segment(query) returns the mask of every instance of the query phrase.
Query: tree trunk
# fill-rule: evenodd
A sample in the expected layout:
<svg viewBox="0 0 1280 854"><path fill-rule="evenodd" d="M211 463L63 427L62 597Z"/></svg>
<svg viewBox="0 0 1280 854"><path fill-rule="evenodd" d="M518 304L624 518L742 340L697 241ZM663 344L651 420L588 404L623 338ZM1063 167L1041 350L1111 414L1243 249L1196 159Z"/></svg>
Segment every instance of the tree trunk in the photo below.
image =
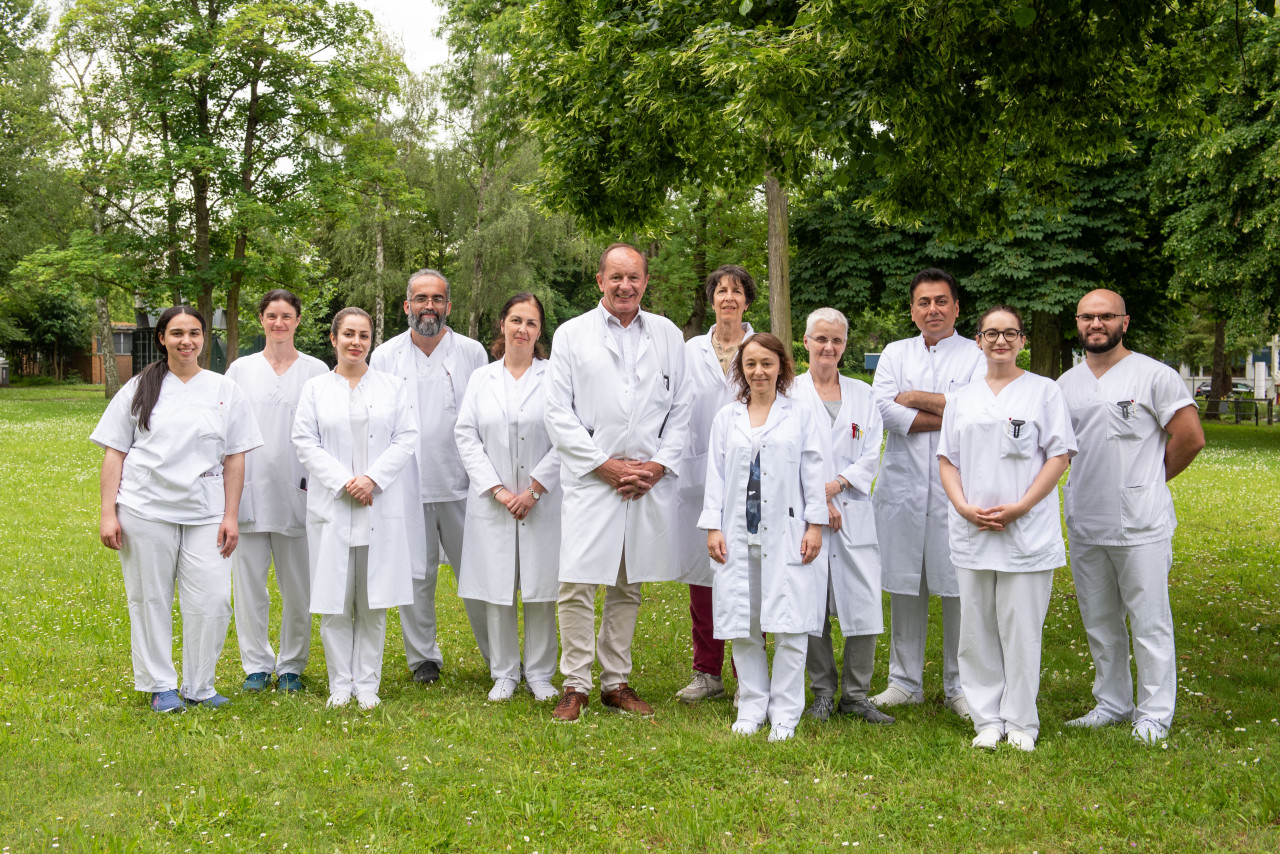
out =
<svg viewBox="0 0 1280 854"><path fill-rule="evenodd" d="M790 349L792 341L792 333L789 279L788 203L786 193L771 170L766 174L765 185L768 221L768 265L769 303L772 333L781 339L784 345Z"/></svg>
<svg viewBox="0 0 1280 854"><path fill-rule="evenodd" d="M1229 407L1225 400L1230 397L1232 381L1225 350L1225 339L1226 319L1214 319L1214 338L1211 375L1211 386L1209 398L1223 401L1216 406L1206 406L1206 419L1218 420L1220 412L1225 413Z"/></svg>
<svg viewBox="0 0 1280 854"><path fill-rule="evenodd" d="M99 295L95 299L95 306L100 344L100 350L103 360L103 374L106 399L110 400L122 386L114 351L114 341L110 318L109 300L105 293L105 289L95 275L94 290ZM95 235L101 236L104 229L101 210L95 205L94 209L93 228Z"/></svg>
<svg viewBox="0 0 1280 854"><path fill-rule="evenodd" d="M700 191L693 206L694 222L694 242L691 262L695 281L694 300L692 311L683 331L686 341L705 332L708 305L705 292L705 282L709 273L707 259L708 251L708 218L706 214L706 191Z"/></svg>
<svg viewBox="0 0 1280 854"><path fill-rule="evenodd" d="M477 205L473 237L475 247L472 268L472 285L469 303L470 308L468 316L468 336L475 340L478 336L479 316L482 309L483 289L483 258L484 254L481 239L481 233L489 175L487 169L481 166L477 190Z"/></svg>
<svg viewBox="0 0 1280 854"><path fill-rule="evenodd" d="M1060 343L1062 339L1059 314L1044 311L1032 311L1029 346L1031 363L1029 368L1032 372L1055 380L1062 373L1062 349Z"/></svg>
<svg viewBox="0 0 1280 854"><path fill-rule="evenodd" d="M375 279L376 283L374 297L374 349L382 343L385 330L385 285L383 281L383 276L385 268L385 240L384 229L385 225L382 217L383 207L380 197L376 207L375 230Z"/></svg>
<svg viewBox="0 0 1280 854"><path fill-rule="evenodd" d="M166 245L165 249L166 269L172 296L172 305L181 303L181 291L179 283L180 267L180 250L178 234L178 226L180 218L180 210L177 198L178 180L178 172L171 168L168 174L168 191L165 202L166 212ZM159 118L161 133L162 149L168 156L170 135L167 113L161 112ZM137 302L135 298L135 314L137 314ZM147 325L143 322L138 321L139 326Z"/></svg>

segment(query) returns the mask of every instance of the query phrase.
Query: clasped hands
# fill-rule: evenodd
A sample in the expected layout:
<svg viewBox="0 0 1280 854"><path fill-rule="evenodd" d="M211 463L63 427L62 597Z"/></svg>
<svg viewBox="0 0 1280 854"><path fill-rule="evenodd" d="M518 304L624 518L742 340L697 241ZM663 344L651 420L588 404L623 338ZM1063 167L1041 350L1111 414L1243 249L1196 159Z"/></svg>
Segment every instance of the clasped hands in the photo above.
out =
<svg viewBox="0 0 1280 854"><path fill-rule="evenodd" d="M537 499L527 490L516 492L508 489L504 486L499 486L493 493L493 497L506 508L513 518L520 520L525 519L533 508ZM539 495L546 492L546 488L534 478L531 483L531 487L538 491Z"/></svg>
<svg viewBox="0 0 1280 854"><path fill-rule="evenodd" d="M1020 503L1004 504L984 509L971 504L956 507L957 511L961 516L981 530L1002 531L1010 524L1027 513L1028 509Z"/></svg>
<svg viewBox="0 0 1280 854"><path fill-rule="evenodd" d="M627 459L608 459L594 470L597 475L626 500L636 499L644 495L663 477L665 470L661 464L652 461L644 462Z"/></svg>

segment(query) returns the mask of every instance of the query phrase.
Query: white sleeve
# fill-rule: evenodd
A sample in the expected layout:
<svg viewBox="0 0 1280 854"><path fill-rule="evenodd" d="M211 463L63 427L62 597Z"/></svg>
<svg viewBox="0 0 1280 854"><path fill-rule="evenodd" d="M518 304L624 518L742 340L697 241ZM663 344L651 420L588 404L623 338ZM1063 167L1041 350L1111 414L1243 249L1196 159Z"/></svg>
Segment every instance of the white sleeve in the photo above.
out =
<svg viewBox="0 0 1280 854"><path fill-rule="evenodd" d="M907 435L919 411L894 402L900 391L899 368L895 354L899 348L886 348L878 361L873 380L872 389L882 420L884 429L902 435Z"/></svg>
<svg viewBox="0 0 1280 854"><path fill-rule="evenodd" d="M1041 408L1040 447L1048 458L1056 457L1066 453L1069 458L1075 456L1078 448L1065 398L1056 382L1046 380Z"/></svg>
<svg viewBox="0 0 1280 854"><path fill-rule="evenodd" d="M1187 391L1185 384L1179 375L1166 365L1157 362L1154 366L1156 370L1151 385L1152 402L1155 416L1162 427L1166 426L1178 411L1188 406L1196 406L1195 401Z"/></svg>
<svg viewBox="0 0 1280 854"><path fill-rule="evenodd" d="M804 506L803 517L805 522L820 525L827 525L830 520L825 490L825 462L818 418L809 406L799 405L792 410L799 413L801 421L801 435L803 443L800 460L800 478Z"/></svg>
<svg viewBox="0 0 1280 854"><path fill-rule="evenodd" d="M960 470L959 447L959 439L956 422L958 409L962 407L963 403L957 406L956 395L951 395L944 410L936 454L937 458L945 458Z"/></svg>
<svg viewBox="0 0 1280 854"><path fill-rule="evenodd" d="M669 366L669 381L675 384L671 398L672 402L667 414L659 446L651 459L678 476L685 448L688 443L691 407L689 396L685 391L687 381L684 344L675 328L670 331L676 339L676 344L665 340L662 345L672 352L674 363Z"/></svg>
<svg viewBox="0 0 1280 854"><path fill-rule="evenodd" d="M388 446L371 462L366 473L381 490L385 490L403 470L417 449L419 428L416 411L410 395L409 384L399 378L388 375L393 381L396 398L395 417Z"/></svg>
<svg viewBox="0 0 1280 854"><path fill-rule="evenodd" d="M474 378L468 384L455 424L455 444L471 484L475 487L475 491L482 494L498 486L505 486L488 456L479 431L479 390L484 384L484 378Z"/></svg>
<svg viewBox="0 0 1280 854"><path fill-rule="evenodd" d="M89 438L93 442L101 447L113 449L128 454L134 442L136 423L130 411L138 383L136 377L127 382L112 399Z"/></svg>
<svg viewBox="0 0 1280 854"><path fill-rule="evenodd" d="M236 382L226 379L223 384L225 391L229 398L226 444L226 454L230 455L249 451L264 444L252 407L247 396Z"/></svg>
<svg viewBox="0 0 1280 854"><path fill-rule="evenodd" d="M703 507L696 526L704 530L720 530L724 528L723 519L724 486L727 475L728 429L732 421L732 403L719 411L712 424L707 457Z"/></svg>
<svg viewBox="0 0 1280 854"><path fill-rule="evenodd" d="M574 363L572 330L567 330L562 326L554 335L545 396L546 405L545 422L547 432L563 463L578 478L584 477L608 460L608 456L597 446L576 413L574 406Z"/></svg>
<svg viewBox="0 0 1280 854"><path fill-rule="evenodd" d="M317 378L304 385L295 416L291 437L299 459L311 476L313 488L316 482L322 487L335 495L340 495L351 478L351 471L345 466L324 447L321 435L316 401L317 383L328 382L327 378Z"/></svg>
<svg viewBox="0 0 1280 854"><path fill-rule="evenodd" d="M858 425L864 434L861 456L852 462L839 474L847 480L851 487L868 497L877 476L880 462L880 451L883 434L883 425L879 409L873 400L871 406L867 407L867 423Z"/></svg>

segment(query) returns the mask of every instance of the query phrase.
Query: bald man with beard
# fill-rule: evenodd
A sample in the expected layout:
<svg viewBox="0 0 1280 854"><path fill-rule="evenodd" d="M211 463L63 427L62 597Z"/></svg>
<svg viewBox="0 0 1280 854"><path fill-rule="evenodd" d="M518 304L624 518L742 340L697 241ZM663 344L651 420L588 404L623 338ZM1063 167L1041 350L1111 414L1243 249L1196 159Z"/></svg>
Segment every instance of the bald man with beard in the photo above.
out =
<svg viewBox="0 0 1280 854"><path fill-rule="evenodd" d="M1205 445L1196 405L1176 370L1123 346L1129 322L1123 297L1111 290L1094 290L1079 300L1076 319L1086 359L1059 378L1079 445L1064 491L1064 506L1077 599L1095 667L1095 708L1066 725L1088 729L1129 722L1134 740L1151 745L1165 740L1172 722L1176 698L1176 664L1173 620L1167 591L1176 518L1168 482L1185 469ZM1132 646L1138 677L1136 703L1129 663L1130 644L1126 616L1133 635Z"/></svg>

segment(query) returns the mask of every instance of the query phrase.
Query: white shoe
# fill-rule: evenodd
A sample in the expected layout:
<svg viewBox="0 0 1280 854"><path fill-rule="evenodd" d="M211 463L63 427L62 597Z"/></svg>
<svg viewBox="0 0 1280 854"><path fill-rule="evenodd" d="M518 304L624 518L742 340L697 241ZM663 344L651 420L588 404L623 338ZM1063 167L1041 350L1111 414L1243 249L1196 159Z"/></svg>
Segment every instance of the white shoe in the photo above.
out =
<svg viewBox="0 0 1280 854"><path fill-rule="evenodd" d="M969 707L966 699L964 695L956 695L945 699L944 705L958 715L962 720L971 721L971 716Z"/></svg>
<svg viewBox="0 0 1280 854"><path fill-rule="evenodd" d="M1133 724L1131 735L1137 741L1144 744L1153 745L1166 740L1168 733L1168 729L1158 722L1150 718L1142 718Z"/></svg>
<svg viewBox="0 0 1280 854"><path fill-rule="evenodd" d="M1010 730L1006 735L1006 740L1008 744L1020 750L1027 752L1031 752L1035 750L1035 739L1031 734L1024 731L1016 730Z"/></svg>
<svg viewBox="0 0 1280 854"><path fill-rule="evenodd" d="M972 747L991 750L995 750L1002 738L1002 733L997 727L988 727L980 731L971 743Z"/></svg>
<svg viewBox="0 0 1280 854"><path fill-rule="evenodd" d="M357 695L357 703L359 708L366 711L371 710L380 705L380 698L376 693L370 692L362 692Z"/></svg>
<svg viewBox="0 0 1280 854"><path fill-rule="evenodd" d="M721 697L725 694L723 678L717 675L694 671L690 683L675 694L677 698L686 702L695 702L709 698Z"/></svg>
<svg viewBox="0 0 1280 854"><path fill-rule="evenodd" d="M748 736L755 734L761 725L757 722L745 719L739 719L731 727L732 732L739 735Z"/></svg>
<svg viewBox="0 0 1280 854"><path fill-rule="evenodd" d="M896 685L890 684L885 691L869 698L872 703L878 707L890 707L900 705L911 705L923 703L923 692L910 693Z"/></svg>
<svg viewBox="0 0 1280 854"><path fill-rule="evenodd" d="M1127 722L1123 719L1115 716L1103 710L1098 706L1082 716L1065 722L1065 726L1094 729Z"/></svg>
<svg viewBox="0 0 1280 854"><path fill-rule="evenodd" d="M768 737L768 742L781 742L790 740L794 737L795 728L776 724L772 727Z"/></svg>
<svg viewBox="0 0 1280 854"><path fill-rule="evenodd" d="M352 698L350 693L346 691L339 691L331 693L325 707L332 709L344 707L350 703Z"/></svg>
<svg viewBox="0 0 1280 854"><path fill-rule="evenodd" d="M536 680L526 683L536 702L544 702L555 698L559 696L559 692L549 680Z"/></svg>
<svg viewBox="0 0 1280 854"><path fill-rule="evenodd" d="M518 684L515 680L505 677L495 679L492 689L488 694L489 701L505 701L512 698Z"/></svg>

